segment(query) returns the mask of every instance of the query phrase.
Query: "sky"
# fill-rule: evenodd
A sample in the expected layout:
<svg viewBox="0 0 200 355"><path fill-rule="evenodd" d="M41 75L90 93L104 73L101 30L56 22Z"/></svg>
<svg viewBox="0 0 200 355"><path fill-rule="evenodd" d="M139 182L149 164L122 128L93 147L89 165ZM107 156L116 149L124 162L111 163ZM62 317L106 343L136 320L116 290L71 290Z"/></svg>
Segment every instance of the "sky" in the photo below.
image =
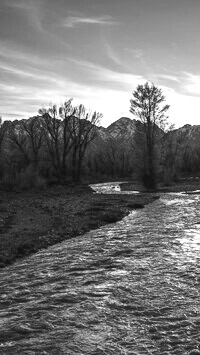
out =
<svg viewBox="0 0 200 355"><path fill-rule="evenodd" d="M200 124L200 0L14 0L0 0L0 115L5 119L17 119L26 118L36 115L39 109L55 103L59 105L68 99L73 98L74 105L83 104L90 110L100 112L104 115L100 124L105 127L123 116L134 118L129 111L132 94L139 84L143 84L148 81L161 88L166 98L166 104L171 105L168 113L169 121L179 127L185 124Z"/></svg>

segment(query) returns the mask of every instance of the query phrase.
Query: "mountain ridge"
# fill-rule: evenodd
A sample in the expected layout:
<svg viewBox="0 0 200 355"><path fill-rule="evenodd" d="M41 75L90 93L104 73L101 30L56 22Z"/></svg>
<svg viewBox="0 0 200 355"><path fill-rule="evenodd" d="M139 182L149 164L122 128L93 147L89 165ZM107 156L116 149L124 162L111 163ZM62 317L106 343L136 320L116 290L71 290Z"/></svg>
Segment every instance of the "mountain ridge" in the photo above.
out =
<svg viewBox="0 0 200 355"><path fill-rule="evenodd" d="M141 128L143 124L138 120L129 118L129 117L122 116L122 117L113 122L107 127L99 127L100 134L102 137L119 138L128 138L128 139L133 137L137 128ZM177 128L171 130L171 133L177 135L181 134L185 135L189 138L190 137L194 139L194 137L200 139L200 125L196 125L186 124L184 126Z"/></svg>

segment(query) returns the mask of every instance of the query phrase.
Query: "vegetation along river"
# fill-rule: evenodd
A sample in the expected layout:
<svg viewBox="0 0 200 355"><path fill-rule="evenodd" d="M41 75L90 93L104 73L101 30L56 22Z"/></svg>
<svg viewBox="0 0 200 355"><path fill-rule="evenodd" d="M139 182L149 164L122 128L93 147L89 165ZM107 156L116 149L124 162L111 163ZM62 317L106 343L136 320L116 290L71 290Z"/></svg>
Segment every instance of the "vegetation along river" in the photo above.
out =
<svg viewBox="0 0 200 355"><path fill-rule="evenodd" d="M200 201L200 194L167 193L143 209L135 211L117 223L104 226L78 237L53 246L1 270L0 277L0 354L56 354L119 355L150 354L154 355L179 354L198 354L200 350Z"/></svg>

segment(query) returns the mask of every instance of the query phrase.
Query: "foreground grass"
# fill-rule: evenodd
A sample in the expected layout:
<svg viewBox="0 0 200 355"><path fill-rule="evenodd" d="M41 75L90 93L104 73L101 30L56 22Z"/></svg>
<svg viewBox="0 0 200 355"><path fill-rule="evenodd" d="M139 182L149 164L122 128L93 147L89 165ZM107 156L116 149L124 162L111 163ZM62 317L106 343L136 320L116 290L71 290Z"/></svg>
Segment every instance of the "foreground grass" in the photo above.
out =
<svg viewBox="0 0 200 355"><path fill-rule="evenodd" d="M85 233L90 230L98 228L102 225L115 222L123 218L131 210L135 208L141 208L146 204L153 201L156 197L151 194L123 195L106 195L94 194L92 190L86 186L68 186L64 187L58 186L42 191L14 192L1 192L0 197L0 268L12 263L17 259L24 257L34 253L41 249L46 248L51 245Z"/></svg>

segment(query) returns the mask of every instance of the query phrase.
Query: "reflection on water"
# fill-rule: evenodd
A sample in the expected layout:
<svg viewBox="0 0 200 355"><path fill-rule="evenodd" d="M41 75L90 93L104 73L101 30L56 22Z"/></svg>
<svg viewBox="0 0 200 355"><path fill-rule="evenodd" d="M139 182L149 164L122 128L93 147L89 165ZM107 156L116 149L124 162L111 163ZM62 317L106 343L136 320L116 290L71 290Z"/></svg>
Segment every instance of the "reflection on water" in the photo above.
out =
<svg viewBox="0 0 200 355"><path fill-rule="evenodd" d="M132 213L121 221L90 232L82 236L51 247L2 270L0 281L0 354L25 354L114 355L143 355L147 354L158 355L178 355L189 354L192 349L200 349L199 327L200 323L200 252L199 247L200 195L163 194L160 199L142 209Z"/></svg>
<svg viewBox="0 0 200 355"><path fill-rule="evenodd" d="M186 229L184 232L184 237L180 238L180 240L179 240L181 244L182 250L184 254L184 255L187 259L190 258L190 260L196 263L198 258L199 260L200 258L200 225L197 225L196 228L194 228Z"/></svg>
<svg viewBox="0 0 200 355"><path fill-rule="evenodd" d="M109 194L117 193L117 194L121 193L121 189L120 186L121 182L109 182L111 183L106 183L94 184L90 185L94 191L98 193ZM122 191L123 194L135 194L139 193L139 191Z"/></svg>

